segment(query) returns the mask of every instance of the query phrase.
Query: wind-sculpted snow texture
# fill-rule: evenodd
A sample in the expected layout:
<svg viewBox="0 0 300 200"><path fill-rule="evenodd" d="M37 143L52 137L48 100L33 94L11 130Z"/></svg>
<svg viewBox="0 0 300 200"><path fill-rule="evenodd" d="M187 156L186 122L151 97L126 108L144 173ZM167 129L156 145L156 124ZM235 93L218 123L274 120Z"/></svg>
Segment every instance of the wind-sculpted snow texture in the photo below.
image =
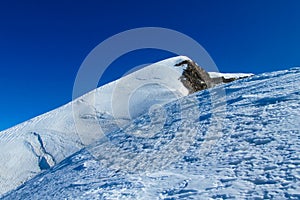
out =
<svg viewBox="0 0 300 200"><path fill-rule="evenodd" d="M182 83L180 79L186 67L187 66L175 66L177 63L191 60L184 56L177 56L152 64L119 79L98 88L92 91L59 108L34 118L0 133L0 195L1 195L15 188L44 170L48 169L79 150L100 139L106 134L117 130L131 123L132 120L149 111L189 94L189 90ZM165 118L161 114L159 122L155 122L152 127L156 130L162 128ZM213 76L219 77L224 75L219 73L213 72ZM238 77L240 74L230 74L230 76Z"/></svg>
<svg viewBox="0 0 300 200"><path fill-rule="evenodd" d="M102 137L104 133L113 131L126 124L130 123L131 118L135 118L145 112L154 104L163 104L171 101L188 94L188 90L183 86L179 79L182 73L181 67L173 67L176 63L189 58L182 56L172 58L153 64L94 90L59 108L32 119L7 130L0 132L0 195L15 188L42 171L53 166L72 154Z"/></svg>
<svg viewBox="0 0 300 200"><path fill-rule="evenodd" d="M135 119L132 123L121 130L110 133L93 145L81 150L52 168L37 176L24 184L16 190L8 194L2 199L211 199L300 199L300 67L289 70L262 74L223 85L226 92L226 99L221 96L215 103L216 107L212 110L211 94L222 86L200 92L180 99L167 104ZM221 108L225 99L227 103L225 109ZM220 127L213 124L221 123ZM165 120L160 120L163 114ZM154 124L160 124L158 129ZM37 137L34 133L32 137Z"/></svg>

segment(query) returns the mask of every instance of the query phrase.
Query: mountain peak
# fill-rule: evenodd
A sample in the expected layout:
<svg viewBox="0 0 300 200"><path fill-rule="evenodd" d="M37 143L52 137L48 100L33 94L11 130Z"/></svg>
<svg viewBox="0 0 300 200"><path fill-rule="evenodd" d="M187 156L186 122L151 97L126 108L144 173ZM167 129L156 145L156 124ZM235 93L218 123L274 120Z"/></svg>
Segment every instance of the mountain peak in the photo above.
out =
<svg viewBox="0 0 300 200"><path fill-rule="evenodd" d="M43 173L26 182L22 186L6 195L2 199L40 199L45 197L63 199L67 198L74 199L181 199L185 198L198 199L299 199L300 131L299 121L300 115L299 99L300 68L263 74L237 82L218 87L212 93L222 88L226 91L226 98L217 98L215 102L216 109L212 108L214 101L210 92L204 91L175 100L140 116L133 120L124 128L107 133L105 138L77 152ZM43 151L56 158L47 145L47 138L42 138L43 130L40 134L31 134L25 142L32 144L34 140L42 140ZM93 115L87 115L85 123L93 119ZM108 116L98 116L96 123L101 123L101 119ZM19 151L8 150L18 156ZM222 109L222 104L226 102L226 109ZM14 150L20 147L15 145Z"/></svg>
<svg viewBox="0 0 300 200"><path fill-rule="evenodd" d="M25 122L5 131L0 132L0 162L6 165L0 165L1 176L0 177L0 195L15 188L25 181L39 173L45 169L53 166L72 154L84 147L102 138L107 134L123 128L132 122L136 118L148 112L156 107L160 107L170 102L200 90L206 89L216 85L215 77L211 78L208 73L189 58L185 56L177 56L153 64L127 75L122 78L100 87L90 92L59 108Z"/></svg>

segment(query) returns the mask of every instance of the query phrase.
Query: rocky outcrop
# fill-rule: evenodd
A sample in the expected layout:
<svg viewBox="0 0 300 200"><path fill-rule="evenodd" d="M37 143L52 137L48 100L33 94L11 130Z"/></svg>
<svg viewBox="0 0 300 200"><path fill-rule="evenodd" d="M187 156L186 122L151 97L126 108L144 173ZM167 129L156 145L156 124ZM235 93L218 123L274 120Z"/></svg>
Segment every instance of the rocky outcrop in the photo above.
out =
<svg viewBox="0 0 300 200"><path fill-rule="evenodd" d="M175 66L179 66L186 65L188 66L184 69L182 76L181 75L180 79L183 84L189 91L189 93L193 93L197 91L206 89L212 87L212 80L209 75L204 69L200 67L194 62L190 60L186 60L176 64Z"/></svg>
<svg viewBox="0 0 300 200"><path fill-rule="evenodd" d="M193 61L189 60L185 60L181 62L174 65L179 66L186 65L186 67L184 70L180 79L184 86L188 89L190 94L195 92L213 87L218 84L224 83L228 83L239 79L248 77L241 77L237 78L237 77L226 78L222 76L221 77L217 77L211 78L207 72Z"/></svg>

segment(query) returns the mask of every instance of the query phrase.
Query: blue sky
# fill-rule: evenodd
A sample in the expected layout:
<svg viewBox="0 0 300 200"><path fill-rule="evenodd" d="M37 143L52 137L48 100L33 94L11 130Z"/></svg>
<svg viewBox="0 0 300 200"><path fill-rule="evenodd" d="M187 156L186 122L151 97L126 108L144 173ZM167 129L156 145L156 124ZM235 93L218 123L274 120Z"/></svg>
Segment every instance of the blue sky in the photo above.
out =
<svg viewBox="0 0 300 200"><path fill-rule="evenodd" d="M167 0L161 1L120 1L113 0L107 1L73 1L69 0L53 1L25 1L5 0L0 2L0 88L1 92L0 105L0 131L69 102L72 98L72 89L76 74L82 62L89 52L102 41L115 34L133 28L151 26L169 28L179 31L193 38L207 50L217 65L220 71L227 72L248 72L259 73L284 69L300 65L299 49L300 45L300 1L237 0L209 0L205 1L197 0L173 1ZM119 77L131 67L141 64L157 61L173 55L167 52L156 50L141 50L124 55L112 65L101 84L111 81ZM118 66L127 66L126 70Z"/></svg>

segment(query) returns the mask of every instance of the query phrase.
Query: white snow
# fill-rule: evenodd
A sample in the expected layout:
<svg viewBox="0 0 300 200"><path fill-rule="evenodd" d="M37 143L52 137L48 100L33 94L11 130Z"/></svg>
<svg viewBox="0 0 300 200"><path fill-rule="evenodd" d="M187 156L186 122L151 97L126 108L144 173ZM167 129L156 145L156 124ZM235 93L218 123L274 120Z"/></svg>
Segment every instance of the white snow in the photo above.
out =
<svg viewBox="0 0 300 200"><path fill-rule="evenodd" d="M130 124L132 120L145 113L152 113L167 103L184 96L188 95L188 90L183 85L179 79L185 66L175 67L174 65L184 60L191 60L184 56L178 56L153 64L94 90L63 106L4 131L0 132L0 195L15 188L42 171L51 167L82 148L102 138L105 133L109 133L125 127ZM147 130L149 132L147 136L153 135L160 125L164 124L164 113L159 113L160 117L156 114L151 117L157 121ZM145 135L145 129L133 131L137 135Z"/></svg>
<svg viewBox="0 0 300 200"><path fill-rule="evenodd" d="M15 188L28 179L41 172L41 168L52 166L78 150L102 137L103 133L110 132L129 123L133 119L149 110L154 105L161 105L188 94L188 90L183 86L179 79L182 73L183 68L173 66L177 63L190 58L183 56L179 56L161 61L134 72L118 80L98 88L59 108L37 117L4 131L0 132L0 195Z"/></svg>
<svg viewBox="0 0 300 200"><path fill-rule="evenodd" d="M255 74L249 73L228 73L212 72L208 72L209 76L212 78L223 77L227 79L233 78L237 79L242 78L253 76Z"/></svg>
<svg viewBox="0 0 300 200"><path fill-rule="evenodd" d="M300 121L300 67L295 69L257 75L247 79L218 86L213 89L202 91L155 108L131 121L129 125L120 130L108 133L105 138L69 157L48 171L35 177L7 195L3 199L78 199L300 199ZM212 110L212 102L211 95L218 92L223 86L226 91L226 98L216 98L216 108ZM220 109L224 100L226 104L226 109ZM210 136L208 130L214 130ZM216 125L216 121L220 122L221 126Z"/></svg>

